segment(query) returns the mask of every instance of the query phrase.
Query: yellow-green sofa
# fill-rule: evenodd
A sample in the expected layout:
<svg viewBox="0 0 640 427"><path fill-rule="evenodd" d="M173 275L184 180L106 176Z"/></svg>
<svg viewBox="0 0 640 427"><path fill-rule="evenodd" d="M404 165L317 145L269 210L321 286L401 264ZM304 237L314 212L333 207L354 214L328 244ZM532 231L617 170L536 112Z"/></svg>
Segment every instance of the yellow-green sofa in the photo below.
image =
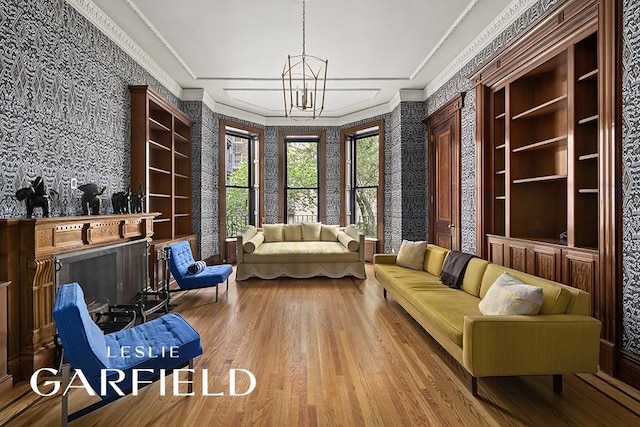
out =
<svg viewBox="0 0 640 427"><path fill-rule="evenodd" d="M385 298L389 294L445 349L469 372L471 392L477 396L477 378L494 376L553 375L554 391L562 391L562 374L595 373L598 369L599 343L601 322L589 315L590 294L577 289L498 265L479 258L471 259L465 272L461 289L453 289L441 284L439 277L448 250L434 245L428 245L422 270L414 270L396 265L396 254L374 254L375 276L384 289ZM539 315L483 315L477 306L496 279L505 271L523 282L543 288L543 302Z"/></svg>
<svg viewBox="0 0 640 427"><path fill-rule="evenodd" d="M253 277L268 279L284 276L296 278L307 278L317 276L336 278L352 276L362 279L366 278L364 264L364 246L365 236L353 225L343 227L313 223L302 224L267 224L260 228L249 226L237 237L237 257L236 280L240 281Z"/></svg>

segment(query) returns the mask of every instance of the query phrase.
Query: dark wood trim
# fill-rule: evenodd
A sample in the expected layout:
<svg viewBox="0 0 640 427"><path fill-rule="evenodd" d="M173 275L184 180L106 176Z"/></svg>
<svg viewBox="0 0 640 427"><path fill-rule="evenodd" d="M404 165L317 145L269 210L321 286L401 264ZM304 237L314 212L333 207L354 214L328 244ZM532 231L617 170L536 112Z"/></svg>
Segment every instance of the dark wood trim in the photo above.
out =
<svg viewBox="0 0 640 427"><path fill-rule="evenodd" d="M454 148L453 155L456 159L457 167L451 171L453 179L456 183L458 194L454 201L457 214L456 217L454 243L454 249L460 249L461 237L461 214L461 175L460 171L461 163L461 137L462 133L461 124L461 111L464 105L464 99L467 92L461 92L429 116L423 122L427 128L426 132L427 136L427 157L426 162L429 166L429 171L426 186L429 190L429 201L427 202L429 207L428 230L428 240L433 243L434 239L433 231L435 219L434 215L435 175L435 149L433 131L439 125L444 122L453 118L454 122L454 134L452 138L455 143Z"/></svg>
<svg viewBox="0 0 640 427"><path fill-rule="evenodd" d="M278 203L279 209L278 218L279 222L285 222L284 214L285 210L284 199L285 184L284 177L284 171L286 167L285 150L285 138L289 136L304 135L313 135L319 137L318 164L318 176L319 198L320 210L319 215L321 223L326 223L326 207L326 130L285 130L279 132L278 140L279 142L279 165L278 178L279 198Z"/></svg>
<svg viewBox="0 0 640 427"><path fill-rule="evenodd" d="M378 237L378 248L384 248L384 192L385 188L384 184L385 170L385 142L384 119L381 119L341 130L340 137L340 215L340 225L345 226L347 222L345 202L345 186L346 188L345 177L346 173L345 168L345 159L346 141L347 137L354 134L358 131L378 126L379 135L379 184L378 182L379 196L377 202L377 209L379 218L377 231Z"/></svg>
<svg viewBox="0 0 640 427"><path fill-rule="evenodd" d="M226 182L225 178L226 170L226 141L225 137L226 133L226 127L230 127L243 130L253 134L257 135L259 148L258 159L260 173L258 211L258 227L262 223L264 215L265 191L264 187L265 183L264 178L264 130L259 128L254 127L235 122L231 120L221 119L219 122L219 140L218 144L219 150L218 160L219 182L218 188L219 195L218 199L219 213L219 254L217 259L224 260L228 258L226 251L226 214L222 214L226 211Z"/></svg>
<svg viewBox="0 0 640 427"><path fill-rule="evenodd" d="M489 111L489 105L490 99L489 90L486 86L479 84L479 80L474 81L476 98L476 113L475 121L476 125L475 144L476 160L475 158L476 170L475 174L476 182L476 254L480 257L487 258L488 253L487 240L485 237L488 231L485 225L485 221L480 213L485 212L489 212L489 216L493 218L492 202L490 204L491 192L489 192L491 176L488 172L490 169L490 157L488 151L483 149L483 141L490 141L490 127L485 125L483 118L483 111Z"/></svg>
<svg viewBox="0 0 640 427"><path fill-rule="evenodd" d="M618 353L617 363L616 364L617 376L622 380L635 388L640 389L640 356L628 352L621 349Z"/></svg>

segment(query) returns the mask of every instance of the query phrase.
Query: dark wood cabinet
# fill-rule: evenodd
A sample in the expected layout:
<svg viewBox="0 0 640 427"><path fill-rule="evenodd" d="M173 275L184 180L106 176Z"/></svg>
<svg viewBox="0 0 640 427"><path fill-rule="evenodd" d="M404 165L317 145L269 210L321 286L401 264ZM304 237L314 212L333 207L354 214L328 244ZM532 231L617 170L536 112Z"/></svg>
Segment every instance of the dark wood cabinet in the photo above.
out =
<svg viewBox="0 0 640 427"><path fill-rule="evenodd" d="M11 282L0 282L0 395L12 388L13 383L12 376L8 374L8 288Z"/></svg>

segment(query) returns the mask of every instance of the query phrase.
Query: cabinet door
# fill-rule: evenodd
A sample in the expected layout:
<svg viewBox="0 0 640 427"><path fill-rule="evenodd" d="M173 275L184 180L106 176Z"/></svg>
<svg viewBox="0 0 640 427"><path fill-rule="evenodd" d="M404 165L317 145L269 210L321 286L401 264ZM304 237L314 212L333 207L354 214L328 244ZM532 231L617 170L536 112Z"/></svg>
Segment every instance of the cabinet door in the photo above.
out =
<svg viewBox="0 0 640 427"><path fill-rule="evenodd" d="M534 275L550 280L557 281L561 281L562 278L561 273L561 253L562 253L561 249L554 247L533 244L529 246L528 263L528 268L527 272Z"/></svg>
<svg viewBox="0 0 640 427"><path fill-rule="evenodd" d="M527 268L527 249L529 245L523 242L519 242L509 241L506 249L507 253L508 261L508 267L512 268L519 271L525 272L529 272Z"/></svg>
<svg viewBox="0 0 640 427"><path fill-rule="evenodd" d="M596 254L567 249L562 251L563 267L562 283L569 285L587 292L591 295L591 313L593 314L594 310L593 305L593 301L595 301L595 292L597 288L596 283L599 274L598 267L599 269L598 255Z"/></svg>
<svg viewBox="0 0 640 427"><path fill-rule="evenodd" d="M505 265L505 261L504 257L505 251L505 240L491 236L487 236L487 259L491 262L500 265Z"/></svg>

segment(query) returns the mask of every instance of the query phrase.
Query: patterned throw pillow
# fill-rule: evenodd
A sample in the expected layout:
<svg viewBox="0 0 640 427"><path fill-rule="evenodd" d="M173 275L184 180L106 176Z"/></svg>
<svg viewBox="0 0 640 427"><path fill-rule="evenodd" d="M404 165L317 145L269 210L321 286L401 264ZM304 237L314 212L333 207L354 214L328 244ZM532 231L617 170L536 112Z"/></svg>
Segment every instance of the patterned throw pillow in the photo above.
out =
<svg viewBox="0 0 640 427"><path fill-rule="evenodd" d="M537 315L540 311L543 301L543 289L539 287L528 285L515 278L505 271L491 286L478 306L482 314L487 315Z"/></svg>
<svg viewBox="0 0 640 427"><path fill-rule="evenodd" d="M396 258L396 264L405 267L417 270L422 270L426 251L427 249L427 241L411 241L403 240L398 254Z"/></svg>
<svg viewBox="0 0 640 427"><path fill-rule="evenodd" d="M189 266L188 266L187 270L188 274L196 274L202 271L206 268L206 264L204 261L200 260Z"/></svg>

